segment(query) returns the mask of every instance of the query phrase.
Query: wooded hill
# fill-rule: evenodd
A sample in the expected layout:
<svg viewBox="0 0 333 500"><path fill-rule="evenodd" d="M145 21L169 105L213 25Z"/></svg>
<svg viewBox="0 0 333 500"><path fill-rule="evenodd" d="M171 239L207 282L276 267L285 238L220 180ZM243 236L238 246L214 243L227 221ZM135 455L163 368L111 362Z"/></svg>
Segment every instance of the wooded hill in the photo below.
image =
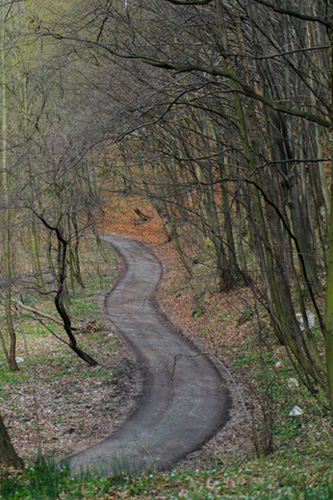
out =
<svg viewBox="0 0 333 500"><path fill-rule="evenodd" d="M96 361L77 345L66 297L69 287L83 286L80 265L79 241L88 230L96 235L107 190L139 193L149 199L162 220L167 239L174 242L190 279L196 264L210 262L206 272L215 273L220 292L249 286L259 306L269 314L272 335L284 346L302 382L326 410L333 405L333 297L332 150L332 7L327 1L285 3L262 0L169 0L100 2L93 0L75 2L1 1L1 205L1 272L3 324L2 345L12 370L18 370L15 352L16 307L24 309L29 295L53 301L71 349L92 366ZM0 454L2 462L15 462L14 451L8 448ZM251 315L257 317L257 308L250 304Z"/></svg>

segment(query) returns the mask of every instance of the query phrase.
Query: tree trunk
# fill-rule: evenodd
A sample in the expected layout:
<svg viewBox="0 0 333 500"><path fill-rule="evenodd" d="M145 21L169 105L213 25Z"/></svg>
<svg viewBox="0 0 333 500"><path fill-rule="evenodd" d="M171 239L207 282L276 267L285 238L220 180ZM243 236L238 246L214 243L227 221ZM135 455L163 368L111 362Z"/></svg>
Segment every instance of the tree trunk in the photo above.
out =
<svg viewBox="0 0 333 500"><path fill-rule="evenodd" d="M325 339L326 353L326 361L328 381L331 410L333 414L333 161L331 158L331 199L330 222L329 245L328 259L327 280L326 303L325 325L326 327ZM333 155L333 147L331 152Z"/></svg>
<svg viewBox="0 0 333 500"><path fill-rule="evenodd" d="M173 240L175 236L174 231L174 227L171 216L169 212L166 204L164 200L166 196L161 189L161 185L159 185L159 179L154 183L154 187L156 190L156 195L153 194L153 187L149 187L148 184L143 167L141 170L144 188L153 206L161 219L166 234L169 241ZM162 175L158 172L159 177Z"/></svg>
<svg viewBox="0 0 333 500"><path fill-rule="evenodd" d="M54 301L57 310L63 322L63 327L69 338L69 343L65 342L77 355L91 366L99 365L97 361L77 346L76 338L72 330L71 320L64 303L64 298L66 275L66 261L68 242L64 237L60 228L58 227L53 227L41 216L36 214L45 226L50 232L54 232L57 238L57 266L55 271L57 284L57 290ZM52 260L50 257L50 261L52 264Z"/></svg>
<svg viewBox="0 0 333 500"><path fill-rule="evenodd" d="M58 239L58 289L55 298L55 302L56 308L63 321L64 328L69 338L69 346L77 355L91 366L95 366L99 363L89 355L80 349L77 345L76 339L71 326L71 321L63 301L66 272L66 258L67 242L61 235L59 230L56 230L56 234Z"/></svg>
<svg viewBox="0 0 333 500"><path fill-rule="evenodd" d="M2 74L2 119L1 127L2 137L2 165L1 174L4 209L4 218L3 261L5 284L5 310L7 327L10 340L10 367L13 372L19 370L16 360L16 337L12 319L11 306L11 284L12 274L11 251L11 214L9 190L9 178L7 158L7 75L5 52L5 38L6 16L4 5L1 9L1 36L0 43Z"/></svg>
<svg viewBox="0 0 333 500"><path fill-rule="evenodd" d="M1 415L0 416L0 465L14 467L19 469L23 468L23 462L21 458L17 454L14 448L11 443L10 438L2 420Z"/></svg>

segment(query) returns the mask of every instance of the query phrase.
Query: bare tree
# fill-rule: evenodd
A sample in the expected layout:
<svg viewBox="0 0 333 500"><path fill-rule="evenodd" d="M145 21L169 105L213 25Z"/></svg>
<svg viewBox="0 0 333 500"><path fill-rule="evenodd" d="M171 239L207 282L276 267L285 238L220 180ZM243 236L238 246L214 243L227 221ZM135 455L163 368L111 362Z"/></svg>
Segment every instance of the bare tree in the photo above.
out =
<svg viewBox="0 0 333 500"><path fill-rule="evenodd" d="M330 216L325 168L331 156L326 146L332 122L331 99L329 87L332 26L330 8L326 1L308 5L298 1L293 8L283 8L264 0L232 1L167 1L161 2L129 2L126 7L120 2L107 7L108 11L96 7L91 12L91 24L79 27L74 34L56 32L51 36L87 45L112 65L120 65L132 75L134 66L138 70L137 88L149 90L150 101L137 100L131 116L131 129L125 127L123 133L142 137L146 144L159 144L152 178L157 179L152 197L167 208L168 217L174 217L170 210L170 203L175 207L178 202L175 189L165 188L162 197L155 187L165 185L165 172L172 179L170 161L165 169L163 164L170 153L165 146L165 122L169 118L169 132L177 109L181 109L182 130L188 130L185 141L171 141L182 153L173 158L180 172L186 170L197 193L195 208L215 248L218 266L226 278L235 262L244 262L244 244L255 257L265 285L257 287L257 293L270 314L274 331L303 372L305 384L314 392L316 383L326 391L328 382L331 402L333 401L331 300L328 293L325 322L316 299L322 285L318 277L318 265L325 266L328 241L324 236L323 218ZM240 240L237 225L227 225L225 221L236 217L236 206L241 207L247 219L246 232ZM308 298L322 333L320 342L315 338L307 319ZM296 314L299 308L306 328L301 331ZM328 281L332 273L329 246ZM320 353L324 342L327 362ZM224 224L229 228L228 236L221 231ZM218 202L224 200L226 213ZM232 184L234 192L226 198ZM149 69L138 66L139 61Z"/></svg>

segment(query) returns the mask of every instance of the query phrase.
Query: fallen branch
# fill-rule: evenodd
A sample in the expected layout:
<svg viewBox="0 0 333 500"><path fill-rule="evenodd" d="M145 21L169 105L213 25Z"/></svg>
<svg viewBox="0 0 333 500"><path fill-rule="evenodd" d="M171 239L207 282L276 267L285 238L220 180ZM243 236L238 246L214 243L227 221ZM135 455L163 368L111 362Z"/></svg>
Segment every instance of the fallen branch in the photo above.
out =
<svg viewBox="0 0 333 500"><path fill-rule="evenodd" d="M135 208L134 211L143 221L148 221L151 217L148 215L144 214L137 208Z"/></svg>
<svg viewBox="0 0 333 500"><path fill-rule="evenodd" d="M13 302L17 305L23 309L33 313L37 315L50 320L62 326L63 326L63 322L61 319L47 313L41 311L25 304L19 300L13 298ZM80 330L80 327L77 325L71 325L73 330Z"/></svg>
<svg viewBox="0 0 333 500"><path fill-rule="evenodd" d="M140 218L139 220L134 221L134 225L137 225L142 224L146 222L151 219L151 217L142 213L138 208L135 208L134 211Z"/></svg>

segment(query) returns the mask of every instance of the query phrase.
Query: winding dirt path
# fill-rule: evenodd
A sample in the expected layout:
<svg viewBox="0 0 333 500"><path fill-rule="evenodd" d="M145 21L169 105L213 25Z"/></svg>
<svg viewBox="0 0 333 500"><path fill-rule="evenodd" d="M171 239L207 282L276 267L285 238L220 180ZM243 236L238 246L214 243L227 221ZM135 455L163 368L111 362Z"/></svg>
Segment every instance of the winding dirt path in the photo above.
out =
<svg viewBox="0 0 333 500"><path fill-rule="evenodd" d="M158 470L167 469L178 460L204 443L224 424L228 417L228 398L219 373L205 356L197 356L198 352L184 337L176 333L154 305L154 293L161 278L161 265L157 259L142 243L107 234L103 236L103 240L111 244L119 254L125 263L125 271L114 288L106 298L105 305L106 313L119 332L133 348L144 371L143 392L137 402L137 408L120 430L102 442L70 457L70 467L73 473L88 469L99 475L112 475L123 470L127 473L148 470ZM178 361L174 370L175 355Z"/></svg>

